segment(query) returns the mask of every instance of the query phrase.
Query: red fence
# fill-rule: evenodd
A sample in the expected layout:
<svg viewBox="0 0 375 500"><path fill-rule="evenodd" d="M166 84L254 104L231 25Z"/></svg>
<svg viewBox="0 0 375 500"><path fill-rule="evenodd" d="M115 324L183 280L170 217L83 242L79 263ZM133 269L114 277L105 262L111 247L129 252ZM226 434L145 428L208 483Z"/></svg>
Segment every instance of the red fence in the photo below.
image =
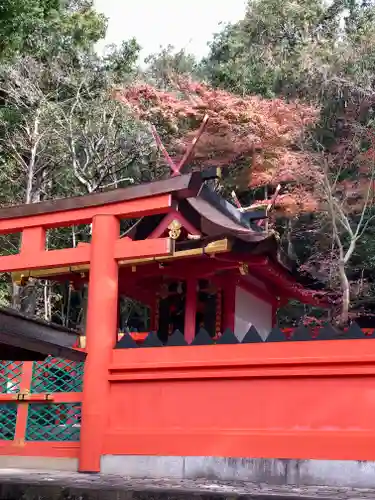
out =
<svg viewBox="0 0 375 500"><path fill-rule="evenodd" d="M110 403L108 407L108 420L102 454L179 455L279 458L375 460L375 355L372 340L342 340L335 341L294 342L261 344L198 346L152 349L132 349L114 350L109 370L110 390Z"/></svg>
<svg viewBox="0 0 375 500"><path fill-rule="evenodd" d="M372 340L341 340L331 341L297 342L128 349L114 349L107 369L109 388L108 405L101 405L104 438L99 455L177 455L313 459L375 460L375 355ZM80 367L61 360L48 360L44 363L2 364L1 377L0 414L2 419L0 455L78 458L80 451L79 434L81 427L79 410L82 398Z"/></svg>

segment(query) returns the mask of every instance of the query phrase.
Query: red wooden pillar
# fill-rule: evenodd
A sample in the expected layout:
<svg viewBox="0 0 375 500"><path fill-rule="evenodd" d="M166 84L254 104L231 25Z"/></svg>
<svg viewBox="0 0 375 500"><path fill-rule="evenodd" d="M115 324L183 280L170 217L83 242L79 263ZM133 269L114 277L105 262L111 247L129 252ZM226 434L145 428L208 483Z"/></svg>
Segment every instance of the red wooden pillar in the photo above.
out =
<svg viewBox="0 0 375 500"><path fill-rule="evenodd" d="M82 408L79 472L99 472L104 435L106 429L109 392L108 370L112 351L116 341L117 333L118 283L118 265L114 258L115 241L119 236L119 222L113 215L96 215L93 220L90 267L87 320L86 327L86 340L87 358L85 362Z"/></svg>
<svg viewBox="0 0 375 500"><path fill-rule="evenodd" d="M196 278L188 278L186 282L186 293L185 312L184 331L184 335L186 342L190 344L194 340L196 327L197 298L197 288L198 282Z"/></svg>
<svg viewBox="0 0 375 500"><path fill-rule="evenodd" d="M236 281L232 279L228 279L228 281L223 283L223 318L222 331L224 331L228 328L234 332L235 322L235 312L236 290Z"/></svg>

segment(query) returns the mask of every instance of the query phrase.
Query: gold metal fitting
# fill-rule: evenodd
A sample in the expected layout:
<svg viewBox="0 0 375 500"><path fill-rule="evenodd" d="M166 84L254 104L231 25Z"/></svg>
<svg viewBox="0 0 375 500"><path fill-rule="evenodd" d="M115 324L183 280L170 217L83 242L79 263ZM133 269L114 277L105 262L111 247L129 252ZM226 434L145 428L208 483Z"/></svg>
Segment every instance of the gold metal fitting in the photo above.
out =
<svg viewBox="0 0 375 500"><path fill-rule="evenodd" d="M177 240L181 234L181 224L178 220L174 219L168 226L169 232L169 237L174 240Z"/></svg>
<svg viewBox="0 0 375 500"><path fill-rule="evenodd" d="M247 263L241 263L239 267L240 274L243 275L248 275L249 271L249 267Z"/></svg>

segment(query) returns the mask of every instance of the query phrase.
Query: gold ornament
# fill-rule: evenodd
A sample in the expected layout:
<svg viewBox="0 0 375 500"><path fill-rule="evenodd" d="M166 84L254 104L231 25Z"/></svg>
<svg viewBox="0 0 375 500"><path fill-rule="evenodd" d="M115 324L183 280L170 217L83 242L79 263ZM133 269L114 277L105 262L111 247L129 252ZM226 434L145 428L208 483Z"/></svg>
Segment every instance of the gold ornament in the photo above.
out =
<svg viewBox="0 0 375 500"><path fill-rule="evenodd" d="M241 263L239 269L241 275L247 275L249 272L249 267L247 263Z"/></svg>
<svg viewBox="0 0 375 500"><path fill-rule="evenodd" d="M169 225L168 227L169 231L169 237L173 239L173 240L177 240L181 234L181 223L177 220L173 220Z"/></svg>

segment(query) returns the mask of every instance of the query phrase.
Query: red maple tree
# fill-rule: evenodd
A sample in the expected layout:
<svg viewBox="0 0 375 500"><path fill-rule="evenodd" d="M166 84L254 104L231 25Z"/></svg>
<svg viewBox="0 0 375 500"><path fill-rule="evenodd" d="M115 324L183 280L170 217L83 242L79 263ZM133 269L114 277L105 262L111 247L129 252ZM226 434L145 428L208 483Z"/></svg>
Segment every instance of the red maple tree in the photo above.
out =
<svg viewBox="0 0 375 500"><path fill-rule="evenodd" d="M189 162L191 168L202 168L210 166L223 166L229 169L232 187L241 191L263 187L273 188L282 182L283 188L276 201L275 209L285 215L292 215L302 212L314 212L320 209L323 197L319 188L324 174L321 158L302 148L307 130L318 122L320 110L299 101L288 102L283 99L266 99L256 96L240 97L229 92L212 88L204 84L185 79L177 81L175 92L162 91L144 83L124 89L116 89L114 93L116 99L126 104L137 117L154 125L163 138L167 148L177 163L184 155L205 115L210 119L194 150L194 155ZM375 149L371 147L365 154L357 148L356 132L354 127L355 117L352 110L345 118L344 136L335 143L328 156L333 171L343 171L354 158L359 165L359 176L341 181L334 185L339 195L346 198L351 205L348 209L353 212L361 207L368 185L369 163L374 163ZM257 200L267 203L266 194L262 200L258 190Z"/></svg>
<svg viewBox="0 0 375 500"><path fill-rule="evenodd" d="M194 156L189 163L193 167L224 166L230 169L235 185L241 189L292 183L278 199L277 204L284 211L293 212L304 210L311 211L316 209L316 201L308 186L308 178L312 177L310 184L314 184L311 173L311 160L309 155L298 147L303 131L317 120L318 112L315 108L299 102L287 102L282 99L265 99L255 96L239 97L227 91L214 89L204 84L185 80L179 82L175 93L162 91L146 84L141 84L125 89L116 89L115 98L124 103L141 119L153 124L168 142L167 147L177 161L182 157L205 115L209 117L208 123L194 151Z"/></svg>

